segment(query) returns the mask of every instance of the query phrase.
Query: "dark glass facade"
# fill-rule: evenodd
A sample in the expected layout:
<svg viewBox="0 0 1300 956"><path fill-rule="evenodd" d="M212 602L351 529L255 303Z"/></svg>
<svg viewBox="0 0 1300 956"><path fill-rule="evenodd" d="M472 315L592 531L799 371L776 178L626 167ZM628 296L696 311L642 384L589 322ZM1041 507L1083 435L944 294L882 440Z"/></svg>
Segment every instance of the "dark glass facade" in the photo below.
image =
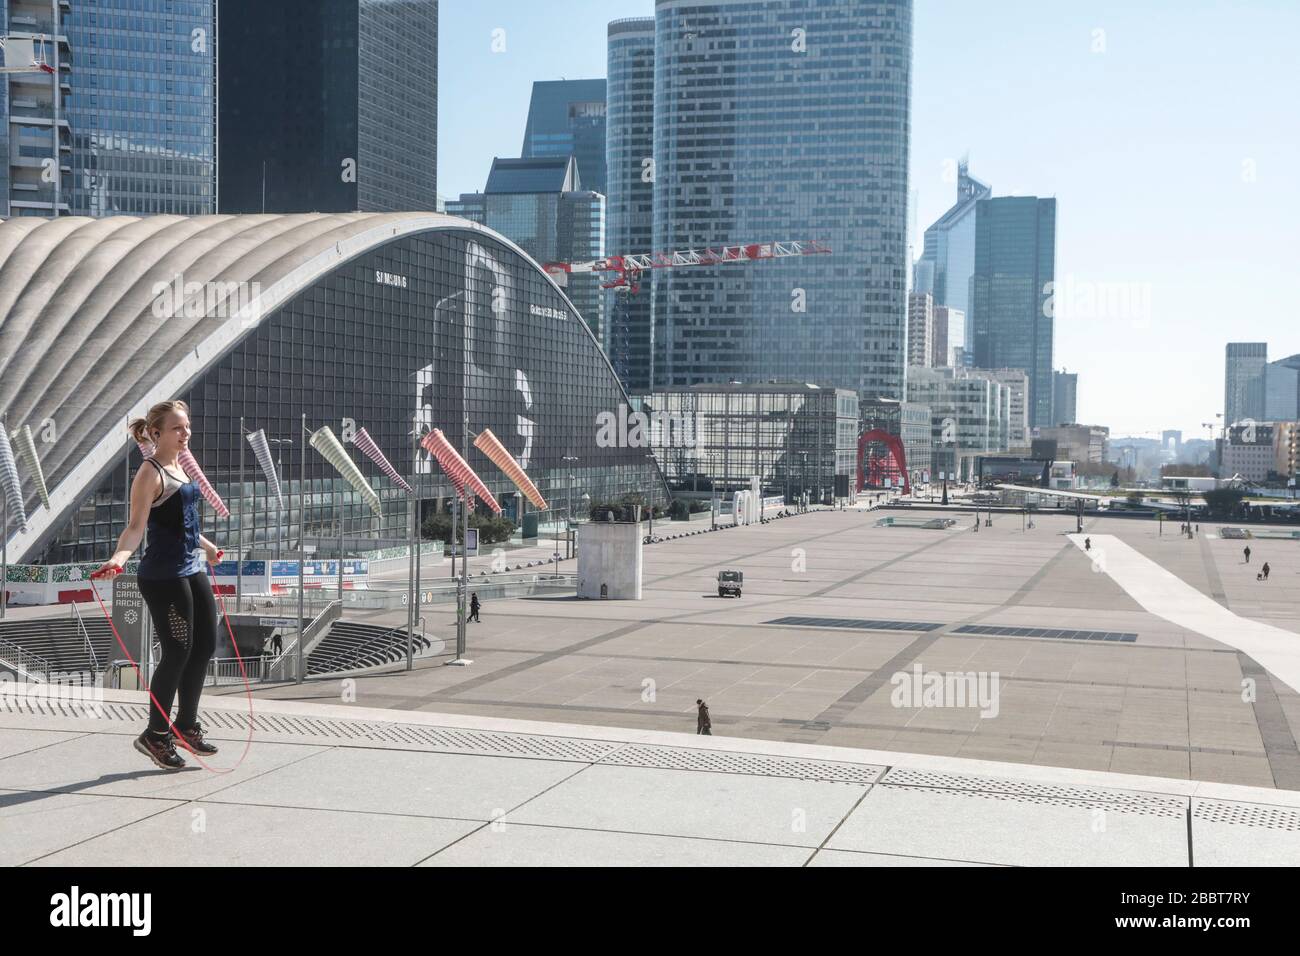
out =
<svg viewBox="0 0 1300 956"><path fill-rule="evenodd" d="M520 158L565 157L572 155L576 158L583 188L606 194L606 79L539 81L534 83L522 149Z"/></svg>
<svg viewBox="0 0 1300 956"><path fill-rule="evenodd" d="M653 195L655 20L651 17L614 21L608 27L607 151L608 179L606 247L611 254L646 253L653 251ZM629 392L642 393L650 389L651 343L651 285L647 277L638 293L607 292L605 348L618 375Z"/></svg>
<svg viewBox="0 0 1300 956"><path fill-rule="evenodd" d="M75 0L64 19L75 61L67 112L72 131L72 208L75 215L92 216L171 214L196 215L216 213L216 167L215 68L218 37L214 0Z"/></svg>
<svg viewBox="0 0 1300 956"><path fill-rule="evenodd" d="M1053 344L1054 310L1052 303L1054 280L1056 200L1031 197L1002 197L977 201L975 263L972 281L970 324L972 329L974 366L981 369L1023 369L1029 376L1028 418L1030 427L1053 426Z"/></svg>
<svg viewBox="0 0 1300 956"><path fill-rule="evenodd" d="M918 278L914 291L931 293L935 305L958 310L968 315L975 260L975 237L976 203L992 196L991 187L970 176L965 161L958 165L957 203L925 231L924 250L916 271ZM961 347L968 350L972 347L971 327L967 324L963 341L949 343L949 347Z"/></svg>
<svg viewBox="0 0 1300 956"><path fill-rule="evenodd" d="M517 458L559 515L568 507L571 473L575 511L584 492L597 502L640 491L653 479L661 503L666 491L640 448L602 447L597 437L600 417L629 402L595 340L543 274L517 252L481 234L457 230L397 239L332 272L267 317L180 397L191 404L195 455L233 512L227 521L204 507L204 533L225 548L273 547L277 539L275 504L250 450L245 448L245 483L239 491L240 416L248 433L262 427L270 438L294 441L282 451L287 508L281 539L294 542L304 522L299 506L300 415L306 412L309 429L327 425L342 437L350 421L367 429L400 473L413 477L426 511L447 503L451 490L437 465L416 449L411 430L439 427L460 450L465 408L473 434L488 426ZM407 497L352 447L349 452L384 500L383 518L376 518L317 452L306 450L306 536L330 540L337 532L339 491L343 490L343 521L349 549L406 540ZM110 551L126 522L126 460L112 471L37 561L44 563L99 560ZM511 514L518 500L510 481L472 445L467 458ZM130 474L141 463L137 451L130 452Z"/></svg>
<svg viewBox="0 0 1300 956"><path fill-rule="evenodd" d="M247 0L224 0L221 6L222 55L219 75L220 213L253 213L435 210L436 206L438 0L278 0L273 5Z"/></svg>
<svg viewBox="0 0 1300 956"><path fill-rule="evenodd" d="M655 389L711 381L801 380L900 398L903 392L907 269L906 228L912 23L911 0L772 0L760 3L659 0L656 10L654 251L795 239L825 240L835 254L745 265L656 270L653 283L653 385Z"/></svg>
<svg viewBox="0 0 1300 956"><path fill-rule="evenodd" d="M854 391L797 384L752 385L702 385L687 389L654 392L639 402L640 410L651 418L654 451L670 489L689 498L693 492L707 498L714 490L727 493L750 488L751 477L758 477L763 494L786 496L788 501L806 491L817 501L834 492L834 476L854 474L859 402Z"/></svg>

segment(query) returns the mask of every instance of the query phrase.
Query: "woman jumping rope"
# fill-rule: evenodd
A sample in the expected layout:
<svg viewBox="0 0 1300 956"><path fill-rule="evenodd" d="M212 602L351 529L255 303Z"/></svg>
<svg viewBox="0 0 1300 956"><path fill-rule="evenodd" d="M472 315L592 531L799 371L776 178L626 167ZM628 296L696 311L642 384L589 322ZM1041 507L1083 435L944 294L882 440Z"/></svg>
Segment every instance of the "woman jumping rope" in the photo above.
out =
<svg viewBox="0 0 1300 956"><path fill-rule="evenodd" d="M161 647L161 659L153 674L150 689L155 702L150 709L148 727L134 743L135 748L165 770L179 770L187 765L176 751L176 742L197 755L215 754L218 748L205 741L198 720L198 708L208 662L216 648L217 608L203 562L217 563L223 553L200 533L199 507L200 487L181 467L177 457L188 447L191 431L187 405L180 400L153 405L146 417L132 420L127 427L136 442L154 444L156 450L139 469L132 484L129 522L111 558L95 572L94 577L112 577L119 574L148 531L146 547L137 570L138 587L148 607ZM179 691L179 706L174 723L178 735L172 735L168 721L173 702Z"/></svg>

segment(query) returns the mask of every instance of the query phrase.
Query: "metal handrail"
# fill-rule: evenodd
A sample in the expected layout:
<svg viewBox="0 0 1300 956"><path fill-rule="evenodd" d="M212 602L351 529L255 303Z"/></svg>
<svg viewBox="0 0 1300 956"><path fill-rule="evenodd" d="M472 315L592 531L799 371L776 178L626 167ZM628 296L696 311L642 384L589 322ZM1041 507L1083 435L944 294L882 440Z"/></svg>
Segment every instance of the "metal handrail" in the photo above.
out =
<svg viewBox="0 0 1300 956"><path fill-rule="evenodd" d="M51 663L38 655L15 643L0 638L0 660L22 672L35 683L46 683L53 670Z"/></svg>
<svg viewBox="0 0 1300 956"><path fill-rule="evenodd" d="M88 630L80 613L76 602L74 600L71 605L76 620L92 663L92 669L95 673L99 671L97 656L94 650L93 645L89 637Z"/></svg>
<svg viewBox="0 0 1300 956"><path fill-rule="evenodd" d="M342 616L342 602L336 599L330 602L302 629L301 638L304 654L310 653L307 649L311 641L319 631L330 625ZM277 675L277 671L282 669L283 662L292 654L299 643L299 637L296 633L293 639L275 659L267 670L273 680Z"/></svg>

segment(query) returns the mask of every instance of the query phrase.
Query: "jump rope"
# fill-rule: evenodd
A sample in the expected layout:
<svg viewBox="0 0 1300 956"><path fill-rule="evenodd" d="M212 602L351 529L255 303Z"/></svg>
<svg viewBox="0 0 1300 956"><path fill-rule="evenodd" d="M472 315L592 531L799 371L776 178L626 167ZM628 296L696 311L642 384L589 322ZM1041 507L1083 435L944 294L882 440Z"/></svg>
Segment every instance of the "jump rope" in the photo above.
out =
<svg viewBox="0 0 1300 956"><path fill-rule="evenodd" d="M113 621L111 614L94 586L92 591L119 646L136 673L140 686L144 686L153 704L164 717L174 737L196 760L204 769L217 774L231 774L241 765L250 750L254 726L253 698L245 666L233 633L226 608L215 580L215 562L205 562L211 587L221 612L238 664L244 685L249 708L248 734L243 753L232 768L211 767L198 753L188 746L166 709L161 705L151 688L146 685L140 667L128 650ZM182 466L198 485L203 496L219 512L229 512L191 455L187 451L183 456ZM91 575L91 580L111 578L110 574L96 572ZM152 449L147 449L142 443L141 452L147 457L152 454ZM224 552L218 551L218 560Z"/></svg>

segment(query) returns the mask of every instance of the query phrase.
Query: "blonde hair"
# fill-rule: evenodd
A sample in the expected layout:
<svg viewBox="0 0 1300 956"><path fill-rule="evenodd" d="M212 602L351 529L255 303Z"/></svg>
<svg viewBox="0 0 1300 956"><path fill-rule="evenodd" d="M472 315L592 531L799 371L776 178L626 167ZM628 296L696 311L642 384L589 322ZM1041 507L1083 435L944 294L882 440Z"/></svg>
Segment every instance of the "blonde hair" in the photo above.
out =
<svg viewBox="0 0 1300 956"><path fill-rule="evenodd" d="M146 417L133 419L128 424L128 430L134 440L138 443L155 444L156 440L152 436L152 432L161 431L166 422L168 415L174 411L179 412L189 413L188 405L183 401L176 400L156 404L149 409Z"/></svg>

